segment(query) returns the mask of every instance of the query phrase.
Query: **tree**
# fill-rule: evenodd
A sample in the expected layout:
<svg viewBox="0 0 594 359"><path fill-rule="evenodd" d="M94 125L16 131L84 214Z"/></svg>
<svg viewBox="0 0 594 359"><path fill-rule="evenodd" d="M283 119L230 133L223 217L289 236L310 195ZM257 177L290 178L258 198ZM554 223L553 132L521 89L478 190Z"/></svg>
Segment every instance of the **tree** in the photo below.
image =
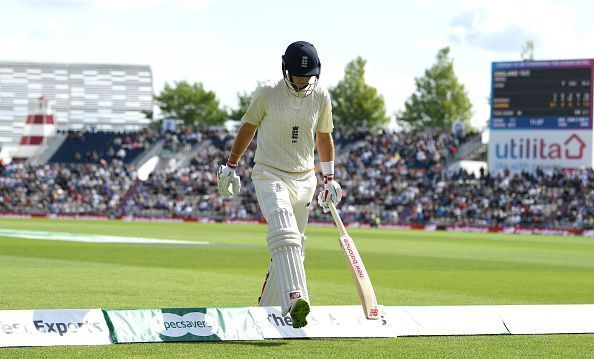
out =
<svg viewBox="0 0 594 359"><path fill-rule="evenodd" d="M249 94L247 92L237 93L237 95L239 106L237 109L232 109L229 114L229 119L236 121L240 121L244 114L246 113L251 101L253 94L253 92Z"/></svg>
<svg viewBox="0 0 594 359"><path fill-rule="evenodd" d="M227 117L225 111L220 108L220 104L213 91L206 91L201 83L197 83L191 84L186 81L175 82L173 87L166 83L163 89L159 95L155 97L156 102L165 118L169 118L174 119L186 125L194 125L198 127L203 127L213 125L222 125Z"/></svg>
<svg viewBox="0 0 594 359"><path fill-rule="evenodd" d="M388 123L390 119L386 115L385 103L383 97L379 95L376 89L366 84L364 79L366 62L363 58L359 57L346 65L344 78L333 88L329 90L332 100L335 125L340 128L347 128L368 127L373 128L380 127Z"/></svg>
<svg viewBox="0 0 594 359"><path fill-rule="evenodd" d="M472 106L465 89L464 85L460 83L454 73L453 60L448 57L450 49L447 47L440 50L437 55L435 64L430 68L426 70L424 76L415 79L416 90L406 102L404 111L400 111L396 116L397 123L407 129L416 130L431 128L449 130L454 122L463 122L469 127L472 114Z"/></svg>

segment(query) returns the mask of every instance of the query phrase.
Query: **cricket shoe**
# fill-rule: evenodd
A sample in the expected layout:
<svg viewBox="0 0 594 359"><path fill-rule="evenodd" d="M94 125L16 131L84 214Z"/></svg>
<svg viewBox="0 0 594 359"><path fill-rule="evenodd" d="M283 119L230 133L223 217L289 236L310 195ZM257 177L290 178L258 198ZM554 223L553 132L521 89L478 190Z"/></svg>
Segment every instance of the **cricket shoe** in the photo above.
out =
<svg viewBox="0 0 594 359"><path fill-rule="evenodd" d="M306 318L310 311L310 305L306 300L302 298L297 298L293 303L289 312L290 316L292 320L292 328L300 328L306 326L307 322Z"/></svg>

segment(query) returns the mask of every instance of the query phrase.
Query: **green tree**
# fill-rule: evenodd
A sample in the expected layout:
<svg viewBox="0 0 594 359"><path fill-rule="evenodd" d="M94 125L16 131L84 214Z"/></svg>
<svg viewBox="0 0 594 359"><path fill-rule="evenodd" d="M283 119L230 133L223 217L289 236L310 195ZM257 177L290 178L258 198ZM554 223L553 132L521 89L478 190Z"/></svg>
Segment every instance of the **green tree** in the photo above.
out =
<svg viewBox="0 0 594 359"><path fill-rule="evenodd" d="M415 78L416 90L406 102L404 111L400 111L396 116L397 123L406 129L419 130L430 128L449 130L452 124L457 121L465 123L469 129L472 112L472 106L465 89L464 85L459 82L454 72L453 61L449 56L450 49L447 47L440 50L437 55L435 64L430 68L426 70L423 77Z"/></svg>
<svg viewBox="0 0 594 359"><path fill-rule="evenodd" d="M344 78L333 88L329 90L332 98L333 110L333 116L335 121L335 125L340 128L349 128L366 127L375 128L383 126L389 122L390 120L386 113L385 105L383 97L379 95L377 89L366 84L364 79L366 62L363 58L359 57L346 65Z"/></svg>
<svg viewBox="0 0 594 359"><path fill-rule="evenodd" d="M229 113L229 119L236 121L240 121L244 114L246 113L251 101L254 94L254 90L250 93L244 92L237 94L239 106L237 109L232 109Z"/></svg>
<svg viewBox="0 0 594 359"><path fill-rule="evenodd" d="M213 125L222 125L227 117L225 111L220 108L220 104L216 97L215 93L211 91L206 91L201 83L197 83L191 84L186 81L176 82L172 87L167 82L159 95L155 96L156 103L160 108L164 118L169 118L174 119L186 125L194 125L198 127L203 127Z"/></svg>

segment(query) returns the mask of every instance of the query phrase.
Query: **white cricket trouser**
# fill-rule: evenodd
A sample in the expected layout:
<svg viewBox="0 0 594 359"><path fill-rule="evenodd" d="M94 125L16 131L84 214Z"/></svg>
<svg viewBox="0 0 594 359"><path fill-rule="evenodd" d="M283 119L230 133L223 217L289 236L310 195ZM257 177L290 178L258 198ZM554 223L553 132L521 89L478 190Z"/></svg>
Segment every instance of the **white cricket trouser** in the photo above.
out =
<svg viewBox="0 0 594 359"><path fill-rule="evenodd" d="M317 181L314 174L304 180L296 180L255 169L251 177L254 184L259 206L268 225L268 244L272 259L266 277L259 300L259 306L281 306L285 312L293 290L301 291L304 297L308 299L303 262L303 255L305 247L305 232L309 215L309 209L312 203Z"/></svg>

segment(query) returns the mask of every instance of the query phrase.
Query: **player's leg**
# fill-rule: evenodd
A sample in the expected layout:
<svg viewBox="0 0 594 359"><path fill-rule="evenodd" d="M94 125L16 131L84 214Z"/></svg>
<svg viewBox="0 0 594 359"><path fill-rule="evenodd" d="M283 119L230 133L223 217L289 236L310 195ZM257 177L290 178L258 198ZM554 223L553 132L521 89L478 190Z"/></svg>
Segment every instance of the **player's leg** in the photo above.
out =
<svg viewBox="0 0 594 359"><path fill-rule="evenodd" d="M281 306L279 291L275 271L273 266L273 262L271 260L265 279L262 289L260 297L258 299L258 306Z"/></svg>
<svg viewBox="0 0 594 359"><path fill-rule="evenodd" d="M303 181L291 181L296 195L296 199L293 205L293 209L299 231L302 237L302 245L303 253L305 250L305 246L307 238L305 235L305 231L308 223L309 214L317 184L317 180L314 174L312 177Z"/></svg>
<svg viewBox="0 0 594 359"><path fill-rule="evenodd" d="M258 299L258 306L281 306L279 291L275 271L272 260L271 259L269 267L266 273L260 296ZM261 183L272 180L274 179L261 171L255 170L251 178L255 187L257 183ZM264 217L267 221L266 209L260 204L261 209Z"/></svg>
<svg viewBox="0 0 594 359"><path fill-rule="evenodd" d="M294 213L299 231L301 236L302 258L304 258L304 251L307 238L304 233L306 228L312 201L317 183L315 176L312 176L312 178L305 181L292 181L289 188L290 192L290 197L294 200L293 207ZM261 294L258 300L258 305L263 306L280 306L280 299L275 270L272 261L266 274ZM309 299L307 289L305 289L306 292L304 296Z"/></svg>
<svg viewBox="0 0 594 359"><path fill-rule="evenodd" d="M276 278L281 298L280 299L283 314L288 313L291 302L299 298L307 298L306 282L302 257L301 237L297 229L296 223L291 209L281 208L271 211L268 221L268 230L267 237L268 247L272 257L273 267L273 273Z"/></svg>
<svg viewBox="0 0 594 359"><path fill-rule="evenodd" d="M267 173L255 173L252 177L260 207L268 224L267 242L273 265L273 274L277 279L282 312L284 316L290 312L304 317L301 318L293 318L293 326L302 326L306 324L305 317L309 311L304 270L302 258L301 236L296 222L291 203L291 197L287 184L277 177Z"/></svg>
<svg viewBox="0 0 594 359"><path fill-rule="evenodd" d="M293 207L294 214L299 232L301 237L301 259L304 263L305 255L305 249L306 241L305 230L307 225L311 203L317 185L317 181L315 175L309 179L304 181L287 181L290 189L292 193ZM291 315L294 327L301 327L307 324L306 318L310 310L310 305L309 296L306 286L304 296L308 300L298 300L291 308ZM304 279L306 280L304 269Z"/></svg>

